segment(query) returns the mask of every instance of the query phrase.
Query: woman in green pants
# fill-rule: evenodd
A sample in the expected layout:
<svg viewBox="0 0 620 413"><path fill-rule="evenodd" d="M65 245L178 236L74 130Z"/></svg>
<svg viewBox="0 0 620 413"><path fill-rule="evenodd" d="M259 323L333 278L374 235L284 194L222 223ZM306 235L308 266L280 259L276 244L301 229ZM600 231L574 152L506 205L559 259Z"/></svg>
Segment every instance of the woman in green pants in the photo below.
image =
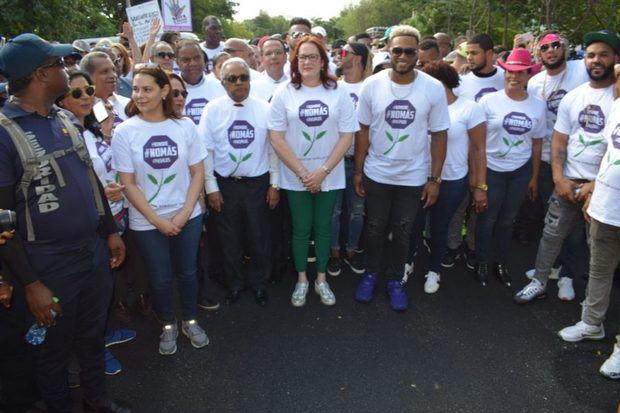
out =
<svg viewBox="0 0 620 413"><path fill-rule="evenodd" d="M282 161L280 173L281 187L286 190L292 215L293 237L293 255L298 278L291 300L293 306L299 307L305 304L309 284L306 271L309 239L314 234L317 262L317 278L313 287L324 305L334 305L336 300L326 280L325 274L330 251L331 217L338 193L345 187L344 154L351 144L353 134L359 127L351 99L343 88L338 88L335 78L328 71L328 57L322 43L314 36L307 36L299 41L292 55L290 64L291 80L277 89L272 99L269 126L271 143Z"/></svg>

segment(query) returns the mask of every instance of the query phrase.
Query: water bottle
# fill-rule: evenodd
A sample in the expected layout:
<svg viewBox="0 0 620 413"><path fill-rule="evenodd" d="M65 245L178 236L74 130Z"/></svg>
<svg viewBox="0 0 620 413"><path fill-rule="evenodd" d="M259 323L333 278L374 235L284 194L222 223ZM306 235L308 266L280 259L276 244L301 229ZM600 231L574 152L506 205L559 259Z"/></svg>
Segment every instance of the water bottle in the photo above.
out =
<svg viewBox="0 0 620 413"><path fill-rule="evenodd" d="M34 346L38 346L44 342L46 337L47 327L41 325L36 321L29 329L25 337L26 341L30 344ZM55 318L57 314L53 309L50 309L50 313L52 314L52 318ZM58 297L53 297L53 302L58 304L59 300Z"/></svg>

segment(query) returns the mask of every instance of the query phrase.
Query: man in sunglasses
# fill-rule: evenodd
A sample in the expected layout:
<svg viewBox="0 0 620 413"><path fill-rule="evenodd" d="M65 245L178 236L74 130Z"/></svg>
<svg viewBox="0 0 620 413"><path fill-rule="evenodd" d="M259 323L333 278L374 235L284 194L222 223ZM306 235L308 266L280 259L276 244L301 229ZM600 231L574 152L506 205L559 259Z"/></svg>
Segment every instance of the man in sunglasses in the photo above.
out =
<svg viewBox="0 0 620 413"><path fill-rule="evenodd" d="M29 348L33 353L38 387L49 411L70 413L74 409L67 383L67 364L72 349L79 359L85 412L131 412L131 407L125 403L112 401L105 396L104 353L104 334L107 311L112 295L112 278L109 268L119 266L124 259L124 249L102 187L94 175L88 154L80 151L74 142L82 140L77 121L73 123L68 114L52 104L68 91L68 78L62 57L72 53L71 45L51 44L33 34L27 33L16 37L0 50L0 70L9 82L9 89L14 97L1 111L6 119L0 129L0 208L14 210L17 214L17 229L14 237L2 247L2 253L8 252L11 258L1 257L16 278L14 300L26 302L31 314L22 316L23 326L18 334L22 338L13 345L27 345L23 340L25 331L33 321L47 327L46 338L40 345ZM36 162L36 170L21 162L16 145L20 137L27 140ZM16 326L4 324L5 318L0 318L0 332L4 334ZM2 361L2 374L12 367ZM25 143L20 143L20 151L26 152ZM44 155L50 155L50 159L40 160Z"/></svg>
<svg viewBox="0 0 620 413"><path fill-rule="evenodd" d="M269 104L264 100L250 96L250 68L242 58L232 58L223 63L221 70L221 81L228 94L210 102L205 108L198 127L199 136L204 139L208 154L205 160L205 186L209 205L214 212L214 219L221 244L228 292L224 302L229 305L236 302L245 286L242 268L242 260L245 244L251 257L248 283L253 290L257 304L263 306L267 304L266 279L268 264L267 243L264 238L269 229L269 209L274 209L279 201L279 186L278 159L269 142L267 134L267 120L269 113Z"/></svg>
<svg viewBox="0 0 620 413"><path fill-rule="evenodd" d="M395 26L391 32L388 46L391 58L391 69L382 71L366 80L361 88L358 104L358 117L361 128L355 138L355 163L354 184L357 195L366 198L367 212L367 239L366 272L357 288L355 299L366 304L372 300L380 271L385 268L391 309L404 312L408 306L408 300L401 282L408 253L410 234L422 198L424 209L431 206L437 201L441 180L441 173L447 150L447 133L450 123L447 100L443 85L435 79L415 69L419 42L419 31L411 26ZM386 235L392 232L392 241L389 248L389 261L382 263ZM430 131L430 146L428 137Z"/></svg>
<svg viewBox="0 0 620 413"><path fill-rule="evenodd" d="M294 50L298 42L302 37L311 33L311 25L310 21L304 18L296 17L290 20L288 33L286 39L290 53Z"/></svg>
<svg viewBox="0 0 620 413"><path fill-rule="evenodd" d="M256 64L255 63L254 51L247 42L241 39L235 38L230 38L225 41L223 50L228 53L233 57L238 57L244 60L248 65L250 69L250 74L252 82L257 79L262 75L251 67Z"/></svg>

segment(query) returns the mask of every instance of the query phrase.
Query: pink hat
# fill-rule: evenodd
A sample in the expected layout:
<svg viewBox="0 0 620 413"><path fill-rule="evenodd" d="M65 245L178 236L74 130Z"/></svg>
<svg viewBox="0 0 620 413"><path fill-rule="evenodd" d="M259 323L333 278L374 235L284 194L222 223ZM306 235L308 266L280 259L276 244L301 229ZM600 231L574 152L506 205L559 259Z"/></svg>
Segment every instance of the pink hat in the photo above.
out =
<svg viewBox="0 0 620 413"><path fill-rule="evenodd" d="M562 39L558 34L554 33L550 33L546 35L539 41L539 46L550 43L556 42L562 42Z"/></svg>
<svg viewBox="0 0 620 413"><path fill-rule="evenodd" d="M516 48L518 49L513 49L506 59L503 61L498 59L497 64L505 70L508 71L522 71L530 69L532 74L537 73L541 67L541 63L532 64L532 58L530 53L526 49L520 48Z"/></svg>

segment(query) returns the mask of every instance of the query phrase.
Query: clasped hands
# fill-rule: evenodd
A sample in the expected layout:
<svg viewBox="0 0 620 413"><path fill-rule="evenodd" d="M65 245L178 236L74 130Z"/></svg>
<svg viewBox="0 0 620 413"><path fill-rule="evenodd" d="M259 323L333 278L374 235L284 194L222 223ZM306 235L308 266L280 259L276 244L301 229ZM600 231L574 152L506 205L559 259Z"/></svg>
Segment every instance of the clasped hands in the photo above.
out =
<svg viewBox="0 0 620 413"><path fill-rule="evenodd" d="M301 182L304 186L310 193L315 194L321 191L321 185L327 174L323 168L319 168L312 172L309 172L307 169L303 168L298 172L298 176Z"/></svg>

